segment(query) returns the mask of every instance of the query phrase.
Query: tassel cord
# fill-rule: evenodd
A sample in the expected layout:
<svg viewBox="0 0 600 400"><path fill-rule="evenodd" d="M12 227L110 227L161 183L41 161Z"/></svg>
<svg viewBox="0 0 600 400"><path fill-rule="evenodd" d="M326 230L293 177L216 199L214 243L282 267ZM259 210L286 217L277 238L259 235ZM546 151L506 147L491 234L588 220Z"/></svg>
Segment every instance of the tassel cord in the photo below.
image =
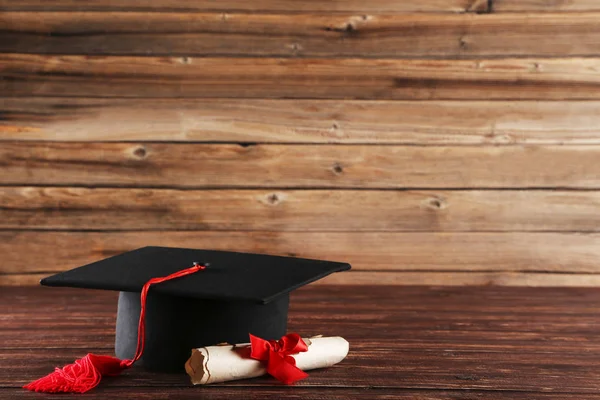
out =
<svg viewBox="0 0 600 400"><path fill-rule="evenodd" d="M194 263L194 266L174 273L164 277L153 278L145 283L141 291L141 308L138 326L138 337L135 355L132 359L121 360L115 357L89 354L62 368L57 368L51 374L25 385L23 388L33 391L47 393L84 393L94 388L100 383L102 376L116 376L130 367L141 358L145 345L145 329L146 299L151 286L170 280L182 277L206 269L205 265Z"/></svg>

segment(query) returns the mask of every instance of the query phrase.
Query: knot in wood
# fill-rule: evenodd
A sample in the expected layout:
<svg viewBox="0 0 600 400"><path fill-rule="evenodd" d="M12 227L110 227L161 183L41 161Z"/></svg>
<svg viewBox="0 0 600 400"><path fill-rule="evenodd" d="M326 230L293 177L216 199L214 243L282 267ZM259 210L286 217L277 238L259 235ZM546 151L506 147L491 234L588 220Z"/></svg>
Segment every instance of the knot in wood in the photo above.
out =
<svg viewBox="0 0 600 400"><path fill-rule="evenodd" d="M278 195L275 193L268 195L267 199L269 203L270 204L274 205L278 203L279 203L280 199Z"/></svg>
<svg viewBox="0 0 600 400"><path fill-rule="evenodd" d="M433 197L435 198L431 198L426 201L426 205L429 209L438 210L442 210L446 208L447 208L447 203L445 199L438 197Z"/></svg>
<svg viewBox="0 0 600 400"><path fill-rule="evenodd" d="M338 164L340 163L335 163L332 167L332 171L336 174L342 174L344 171L342 165Z"/></svg>
<svg viewBox="0 0 600 400"><path fill-rule="evenodd" d="M137 147L133 152L134 155L139 158L145 158L147 154L147 152L145 148L143 147Z"/></svg>

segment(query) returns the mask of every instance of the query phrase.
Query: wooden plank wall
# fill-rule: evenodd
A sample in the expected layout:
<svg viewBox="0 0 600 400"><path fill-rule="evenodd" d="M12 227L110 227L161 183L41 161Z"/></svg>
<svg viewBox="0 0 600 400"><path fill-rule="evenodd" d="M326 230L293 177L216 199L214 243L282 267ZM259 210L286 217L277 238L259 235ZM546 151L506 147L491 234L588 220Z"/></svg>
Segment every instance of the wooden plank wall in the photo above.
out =
<svg viewBox="0 0 600 400"><path fill-rule="evenodd" d="M0 0L0 284L35 284L39 277L144 245L160 245L251 251L349 261L355 270L325 279L330 283L417 284L600 285L600 0L255 0L157 0L142 2L135 0Z"/></svg>

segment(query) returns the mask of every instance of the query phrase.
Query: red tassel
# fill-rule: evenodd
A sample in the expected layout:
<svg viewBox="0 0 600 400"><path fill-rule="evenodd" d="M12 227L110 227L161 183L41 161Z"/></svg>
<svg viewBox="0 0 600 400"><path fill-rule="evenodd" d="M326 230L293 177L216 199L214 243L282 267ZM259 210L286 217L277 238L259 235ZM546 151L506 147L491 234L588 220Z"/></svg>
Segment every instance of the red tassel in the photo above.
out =
<svg viewBox="0 0 600 400"><path fill-rule="evenodd" d="M62 368L56 368L54 372L23 387L32 391L50 393L84 393L96 387L100 382L102 376L114 376L119 374L130 366L126 363L115 357L87 354L86 356Z"/></svg>
<svg viewBox="0 0 600 400"><path fill-rule="evenodd" d="M22 387L32 391L48 393L84 393L96 387L100 382L102 376L116 376L131 366L142 356L145 338L145 310L147 294L151 285L194 273L207 268L195 262L193 267L180 271L165 277L153 278L145 284L141 292L141 309L138 327L138 342L135 357L130 360L121 360L115 357L90 354L62 368L56 368L54 372Z"/></svg>

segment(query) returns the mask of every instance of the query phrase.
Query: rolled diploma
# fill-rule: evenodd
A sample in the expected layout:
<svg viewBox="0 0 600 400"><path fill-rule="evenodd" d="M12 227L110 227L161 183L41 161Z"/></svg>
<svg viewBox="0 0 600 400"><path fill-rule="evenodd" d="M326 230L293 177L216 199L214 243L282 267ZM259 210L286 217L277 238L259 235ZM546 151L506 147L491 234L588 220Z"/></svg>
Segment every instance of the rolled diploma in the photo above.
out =
<svg viewBox="0 0 600 400"><path fill-rule="evenodd" d="M185 368L194 385L201 385L256 377L266 374L266 367L263 362L250 358L250 344L239 344L237 345L222 345L205 347L192 350L192 355L185 364ZM308 350L291 356L296 360L296 366L302 370L307 370L333 366L345 358L349 350L349 344L343 337L316 337L308 339L303 339L308 346Z"/></svg>

